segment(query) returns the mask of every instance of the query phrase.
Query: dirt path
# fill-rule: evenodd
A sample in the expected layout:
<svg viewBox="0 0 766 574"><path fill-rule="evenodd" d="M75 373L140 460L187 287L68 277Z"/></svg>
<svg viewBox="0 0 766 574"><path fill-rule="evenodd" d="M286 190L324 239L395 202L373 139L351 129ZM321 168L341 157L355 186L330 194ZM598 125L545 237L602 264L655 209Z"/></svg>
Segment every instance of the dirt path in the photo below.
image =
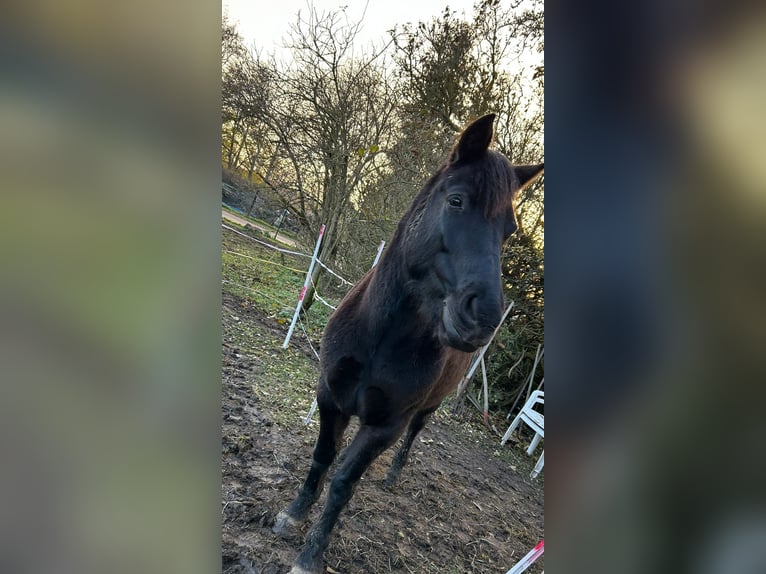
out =
<svg viewBox="0 0 766 574"><path fill-rule="evenodd" d="M225 210L222 210L222 217L243 226L249 225L269 235L274 232L274 229L246 219ZM287 236L283 234L280 237L278 233L276 239L282 243L295 248L299 247L299 244Z"/></svg>
<svg viewBox="0 0 766 574"><path fill-rule="evenodd" d="M528 478L534 461L525 457L523 445L499 447L499 439L481 427L479 416L469 412L470 423L440 412L419 436L399 485L391 490L381 484L393 453L385 452L366 473L335 529L325 556L329 574L380 574L392 572L427 574L498 574L506 571L544 536L542 481ZM290 405L276 380L266 374L278 353L259 342L280 337L283 328L227 294L224 299L222 403L222 572L227 573L286 574L301 545L301 540L284 541L271 533L275 515L294 497L308 467L317 426L304 427L300 422L281 423ZM236 329L245 321L259 345L248 352L237 342ZM324 504L325 491L309 517L313 523ZM542 558L526 572L542 573ZM345 440L356 427L352 423Z"/></svg>

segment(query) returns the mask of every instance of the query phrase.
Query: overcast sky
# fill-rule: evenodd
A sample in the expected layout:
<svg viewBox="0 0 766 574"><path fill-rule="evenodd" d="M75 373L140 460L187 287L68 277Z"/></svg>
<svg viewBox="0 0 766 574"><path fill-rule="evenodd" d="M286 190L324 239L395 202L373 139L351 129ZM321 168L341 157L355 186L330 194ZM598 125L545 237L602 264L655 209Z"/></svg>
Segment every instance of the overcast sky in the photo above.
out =
<svg viewBox="0 0 766 574"><path fill-rule="evenodd" d="M409 22L427 21L442 12L445 6L449 5L450 9L472 15L474 0L312 0L318 12L336 10L343 6L348 6L347 11L350 21L356 22L364 15L363 27L358 37L358 41L363 44L374 41L379 44L381 40L389 40L386 31L398 24ZM287 34L289 24L295 22L297 12L301 10L306 13L307 0L272 0L267 2L255 0L222 0L223 9L229 15L229 19L238 23L238 29L245 41L247 47L256 46L270 52L280 46L283 38Z"/></svg>

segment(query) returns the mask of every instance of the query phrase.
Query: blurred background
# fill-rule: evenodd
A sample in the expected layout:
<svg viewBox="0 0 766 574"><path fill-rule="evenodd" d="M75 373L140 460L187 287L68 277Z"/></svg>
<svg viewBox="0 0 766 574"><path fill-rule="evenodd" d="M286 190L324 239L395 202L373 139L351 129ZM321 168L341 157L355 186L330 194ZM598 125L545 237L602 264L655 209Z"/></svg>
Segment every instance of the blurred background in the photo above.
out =
<svg viewBox="0 0 766 574"><path fill-rule="evenodd" d="M701 2L593 3L575 4L546 1L547 39L547 258L546 325L549 436L546 493L548 552L546 570L553 572L766 572L765 462L759 448L766 436L766 420L763 416L765 319L764 283L766 195L763 158L766 151L766 40L766 13L754 4Z"/></svg>
<svg viewBox="0 0 766 574"><path fill-rule="evenodd" d="M0 570L11 572L214 571L219 568L220 241L219 237L221 6L178 2L134 3L129 7L76 1L11 3L0 24L0 220L2 353ZM766 126L766 16L759 5L735 2L565 3L547 1L547 322L545 331L548 363L547 568L550 572L765 572L766 568L764 353L766 322L764 249Z"/></svg>
<svg viewBox="0 0 766 574"><path fill-rule="evenodd" d="M0 400L2 470L0 478L0 570L7 572L104 572L217 571L220 558L209 551L218 539L220 361L219 308L220 238L218 218L220 112L219 5L179 2L115 4L76 2L17 2L5 7L0 30L0 245L3 271L0 286L2 393Z"/></svg>

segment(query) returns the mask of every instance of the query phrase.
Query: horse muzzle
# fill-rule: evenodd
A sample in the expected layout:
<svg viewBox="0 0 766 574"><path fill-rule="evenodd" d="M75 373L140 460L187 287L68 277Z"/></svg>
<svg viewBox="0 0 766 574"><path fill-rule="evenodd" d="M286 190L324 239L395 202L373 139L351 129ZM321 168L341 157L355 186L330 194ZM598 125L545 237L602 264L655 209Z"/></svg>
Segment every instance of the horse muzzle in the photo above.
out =
<svg viewBox="0 0 766 574"><path fill-rule="evenodd" d="M472 352L489 342L493 334L498 321L493 324L489 322L480 320L477 297L469 293L464 295L460 298L449 297L445 300L442 308L441 323L439 331L439 336L442 343L450 347L466 352Z"/></svg>

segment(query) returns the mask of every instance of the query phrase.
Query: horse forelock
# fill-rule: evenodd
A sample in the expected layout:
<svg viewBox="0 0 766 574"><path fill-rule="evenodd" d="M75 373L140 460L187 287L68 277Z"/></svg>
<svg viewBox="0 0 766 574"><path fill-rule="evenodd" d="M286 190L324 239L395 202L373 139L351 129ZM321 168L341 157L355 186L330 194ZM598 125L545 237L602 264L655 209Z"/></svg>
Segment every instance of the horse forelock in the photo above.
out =
<svg viewBox="0 0 766 574"><path fill-rule="evenodd" d="M473 199L478 203L487 219L503 216L512 208L516 191L520 186L512 164L502 153L492 150L488 150L484 156L467 164L452 165L448 163L442 166L428 181L421 192L416 198L410 219L416 219L417 214L425 209L429 198L437 188L440 179L451 172L458 174L462 174L470 179Z"/></svg>
<svg viewBox="0 0 766 574"><path fill-rule="evenodd" d="M483 205L485 217L489 219L504 215L512 207L515 193L519 186L512 164L503 154L493 150L489 150L484 158L478 161L476 167L477 200Z"/></svg>

